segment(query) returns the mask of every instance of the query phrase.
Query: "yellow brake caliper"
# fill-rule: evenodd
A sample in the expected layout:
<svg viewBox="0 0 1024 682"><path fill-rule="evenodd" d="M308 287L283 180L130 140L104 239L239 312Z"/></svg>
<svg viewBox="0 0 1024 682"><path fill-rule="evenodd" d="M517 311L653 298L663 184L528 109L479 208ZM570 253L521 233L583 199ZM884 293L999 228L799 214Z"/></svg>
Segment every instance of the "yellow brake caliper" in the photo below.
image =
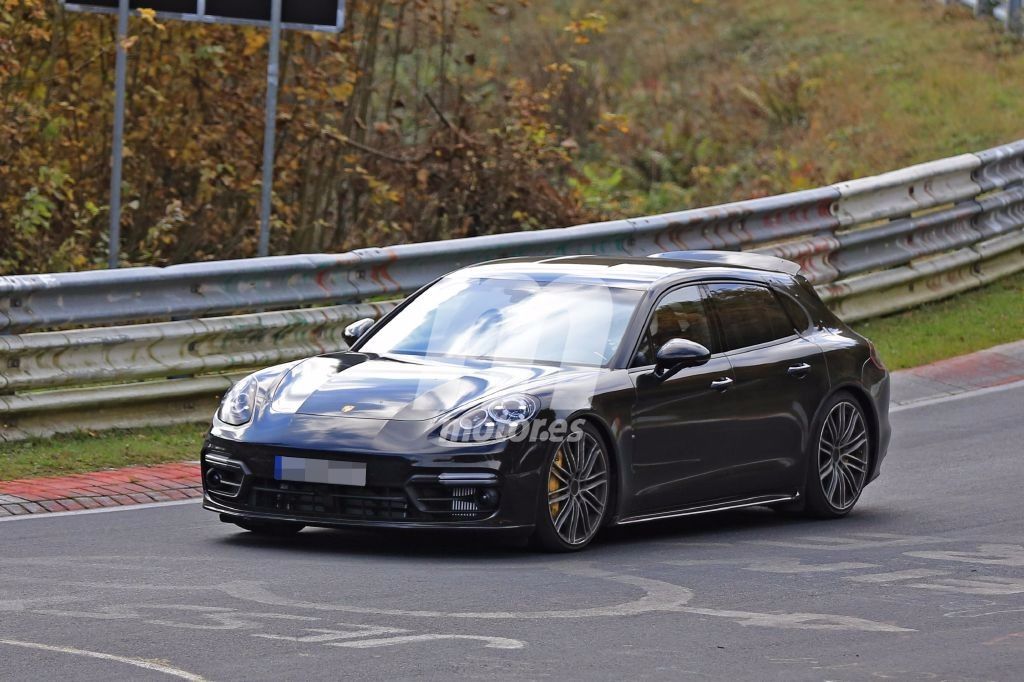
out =
<svg viewBox="0 0 1024 682"><path fill-rule="evenodd" d="M557 491L561 486L561 482L555 474L555 468L564 469L563 464L564 462L561 447L556 452L549 476L548 487L549 494ZM549 504L551 518L556 519L561 506L560 502L556 501Z"/></svg>

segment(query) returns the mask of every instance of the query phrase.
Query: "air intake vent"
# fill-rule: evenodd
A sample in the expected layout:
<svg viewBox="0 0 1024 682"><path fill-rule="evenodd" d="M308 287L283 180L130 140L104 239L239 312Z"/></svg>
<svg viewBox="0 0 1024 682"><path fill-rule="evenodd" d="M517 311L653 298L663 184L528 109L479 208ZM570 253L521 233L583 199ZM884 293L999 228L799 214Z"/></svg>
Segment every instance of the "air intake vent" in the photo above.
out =
<svg viewBox="0 0 1024 682"><path fill-rule="evenodd" d="M469 487L460 487L452 489L452 504L451 508L453 515L458 517L475 516L479 509L477 493L477 489Z"/></svg>

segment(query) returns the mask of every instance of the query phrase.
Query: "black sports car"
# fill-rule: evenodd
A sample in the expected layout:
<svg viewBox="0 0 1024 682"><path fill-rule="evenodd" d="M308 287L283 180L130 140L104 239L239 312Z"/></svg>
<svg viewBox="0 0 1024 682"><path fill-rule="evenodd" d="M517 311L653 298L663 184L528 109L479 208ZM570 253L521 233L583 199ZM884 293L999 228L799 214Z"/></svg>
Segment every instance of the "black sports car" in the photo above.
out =
<svg viewBox="0 0 1024 682"><path fill-rule="evenodd" d="M410 528L484 528L529 533L542 548L564 551L584 548L602 527L757 505L774 505L822 517L840 517L851 511L866 484L877 476L890 439L888 374L871 344L828 311L794 263L767 256L728 252L673 252L649 258L563 257L506 259L458 270L421 289L380 321L362 320L345 330L352 349L269 368L238 382L223 400L202 452L206 508L243 528L264 534L287 534L308 526L380 526Z"/></svg>

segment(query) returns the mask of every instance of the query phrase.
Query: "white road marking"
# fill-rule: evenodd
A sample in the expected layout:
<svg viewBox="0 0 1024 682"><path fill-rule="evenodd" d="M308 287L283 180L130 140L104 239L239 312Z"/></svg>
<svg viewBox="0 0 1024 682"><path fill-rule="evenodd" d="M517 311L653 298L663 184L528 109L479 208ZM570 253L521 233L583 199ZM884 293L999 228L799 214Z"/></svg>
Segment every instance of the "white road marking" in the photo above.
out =
<svg viewBox="0 0 1024 682"><path fill-rule="evenodd" d="M798 558L760 559L747 558L743 559L676 560L667 560L659 563L676 566L687 567L714 565L728 565L739 566L743 570L779 574L811 574L877 568L877 564L854 562L842 562L823 564L805 564Z"/></svg>
<svg viewBox="0 0 1024 682"><path fill-rule="evenodd" d="M148 566L141 564L137 566L128 565L128 561L135 557L105 557L100 560L94 557L68 557L46 556L44 557L9 558L0 558L0 566L29 567L52 567L59 566L79 569L86 568L92 568L104 571L127 570L142 570Z"/></svg>
<svg viewBox="0 0 1024 682"><path fill-rule="evenodd" d="M645 594L636 600L619 604L578 609L510 612L502 611L468 612L457 612L387 609L340 604L309 602L287 598L273 593L258 582L248 581L238 581L221 584L217 587L228 595L240 600L255 602L267 605L291 608L392 616L438 618L477 619L548 619L627 616L653 612L677 611L691 600L693 595L692 590L661 581L634 576L602 575L605 579L641 588Z"/></svg>
<svg viewBox="0 0 1024 682"><path fill-rule="evenodd" d="M261 620L310 621L318 621L320 617L272 613L239 612L234 608L200 605L178 604L141 604L133 605L122 604L109 606L98 606L96 611L48 609L34 609L33 613L70 618L86 618L102 620L125 620L130 619L141 620L147 624L197 630L228 630L257 629L265 625ZM144 610L173 611L197 614L204 622L187 622L162 618L147 617Z"/></svg>
<svg viewBox="0 0 1024 682"><path fill-rule="evenodd" d="M426 641L447 640L468 640L485 642L487 648L518 649L525 647L525 641L501 637L473 635L430 633L409 635L409 629L342 623L340 625L355 629L346 630L318 629L306 629L317 634L298 637L266 634L255 634L251 636L267 639L319 644L350 648L374 648ZM387 637L380 635L393 635Z"/></svg>
<svg viewBox="0 0 1024 682"><path fill-rule="evenodd" d="M426 641L449 640L468 640L485 642L486 648L513 649L522 649L526 644L519 640L500 637L448 634L421 634L372 639L363 639L341 642L330 643L326 646L353 648L371 648Z"/></svg>
<svg viewBox="0 0 1024 682"><path fill-rule="evenodd" d="M257 619L264 619L294 621L315 621L320 619L316 617L287 614L263 613L203 613L203 618L211 620L216 624L200 623L192 623L162 619L148 619L143 622L148 624L196 630L225 630L256 629L263 626ZM155 605L151 605L146 608L159 608ZM172 608L170 605L163 608Z"/></svg>
<svg viewBox="0 0 1024 682"><path fill-rule="evenodd" d="M1024 612L1024 607L1014 608L1001 608L994 606L997 602L990 602L989 604L971 609L949 612L942 615L948 618L976 618L1007 614Z"/></svg>
<svg viewBox="0 0 1024 682"><path fill-rule="evenodd" d="M276 640L289 641L303 643L325 643L362 637L376 637L381 635L407 633L408 629L355 624L341 623L337 624L356 629L352 630L339 630L319 628L307 628L305 631L319 634L299 636L292 636L258 633L250 635L253 637Z"/></svg>
<svg viewBox="0 0 1024 682"><path fill-rule="evenodd" d="M185 500L175 500L163 502L157 502L78 510L72 511L38 513L4 517L0 518L0 523L36 519L42 519L116 512L177 506L189 504L195 504L201 502L202 498L192 498Z"/></svg>
<svg viewBox="0 0 1024 682"><path fill-rule="evenodd" d="M838 630L849 630L869 632L914 632L915 630L894 625L850 616L812 613L765 613L690 607L685 607L678 610L688 613L733 619L740 625L791 629Z"/></svg>
<svg viewBox="0 0 1024 682"><path fill-rule="evenodd" d="M889 412L890 414L908 410L976 397L1020 388L1024 388L1024 381L1016 381L1010 383L989 387L934 397L896 405L890 408Z"/></svg>
<svg viewBox="0 0 1024 682"><path fill-rule="evenodd" d="M877 568L876 564L853 562L841 562L825 564L804 564L800 559L781 559L783 560L757 562L745 567L743 570L782 574L807 574L855 570L869 568Z"/></svg>
<svg viewBox="0 0 1024 682"><path fill-rule="evenodd" d="M978 552L969 552L949 550L923 551L905 552L907 556L945 561L951 561L971 563L986 565L998 565L1016 567L1024 567L1024 546L1009 544L983 544L978 547Z"/></svg>
<svg viewBox="0 0 1024 682"><path fill-rule="evenodd" d="M664 541L653 541L649 544L653 546L662 546L667 545L675 547L696 548L728 548L733 547L737 544L733 542L706 542L685 540L681 541L677 540L668 540Z"/></svg>
<svg viewBox="0 0 1024 682"><path fill-rule="evenodd" d="M793 540L770 541L766 540L749 541L750 544L797 549L832 550L860 550L887 547L944 542L949 540L935 537L905 535L886 533L852 533L845 537L831 536L806 536Z"/></svg>
<svg viewBox="0 0 1024 682"><path fill-rule="evenodd" d="M612 606L556 611L512 612L464 612L412 611L298 601L276 595L257 582L239 581L218 586L225 593L236 598L281 607L392 616L472 619L538 619L559 618L614 617L656 612L686 613L734 619L738 624L795 629L850 630L870 632L909 632L913 630L889 624L841 615L810 613L762 613L687 606L693 595L691 590L662 581L631 576L605 574L593 569L582 569L576 572L641 587L646 595L634 601Z"/></svg>
<svg viewBox="0 0 1024 682"><path fill-rule="evenodd" d="M864 583L875 584L881 584L913 579L917 579L948 575L950 571L945 571L929 569L909 569L896 571L843 577L847 580Z"/></svg>
<svg viewBox="0 0 1024 682"><path fill-rule="evenodd" d="M0 599L0 612L21 612L42 605L66 603L85 600L85 597L76 597L60 595L53 595L53 596L30 598L4 599Z"/></svg>
<svg viewBox="0 0 1024 682"><path fill-rule="evenodd" d="M932 583L912 583L910 587L946 592L951 592L963 594L991 596L1006 596L1018 594L1024 594L1024 579L1012 578L997 576L975 576L970 579L960 579L944 578Z"/></svg>
<svg viewBox="0 0 1024 682"><path fill-rule="evenodd" d="M205 682L205 678L171 666L146 660L68 647L50 645L16 640L0 639L0 644L79 656L121 663L187 680L194 682Z"/></svg>
<svg viewBox="0 0 1024 682"><path fill-rule="evenodd" d="M139 618L139 614L127 606L100 606L98 611L68 610L52 609L34 609L33 613L44 615L50 615L65 618L88 618L98 620L122 620L126 619Z"/></svg>

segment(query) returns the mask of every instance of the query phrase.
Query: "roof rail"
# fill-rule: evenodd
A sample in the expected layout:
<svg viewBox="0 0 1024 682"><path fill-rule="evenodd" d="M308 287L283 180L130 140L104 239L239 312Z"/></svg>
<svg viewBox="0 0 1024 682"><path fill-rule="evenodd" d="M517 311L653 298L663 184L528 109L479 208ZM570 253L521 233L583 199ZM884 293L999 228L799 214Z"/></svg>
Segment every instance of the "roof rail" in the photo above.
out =
<svg viewBox="0 0 1024 682"><path fill-rule="evenodd" d="M697 265L719 265L725 267L734 267L757 270L780 272L794 276L800 272L801 266L797 263L772 256L746 252L705 250L707 251L677 251L657 253L648 257L652 258L688 262Z"/></svg>

